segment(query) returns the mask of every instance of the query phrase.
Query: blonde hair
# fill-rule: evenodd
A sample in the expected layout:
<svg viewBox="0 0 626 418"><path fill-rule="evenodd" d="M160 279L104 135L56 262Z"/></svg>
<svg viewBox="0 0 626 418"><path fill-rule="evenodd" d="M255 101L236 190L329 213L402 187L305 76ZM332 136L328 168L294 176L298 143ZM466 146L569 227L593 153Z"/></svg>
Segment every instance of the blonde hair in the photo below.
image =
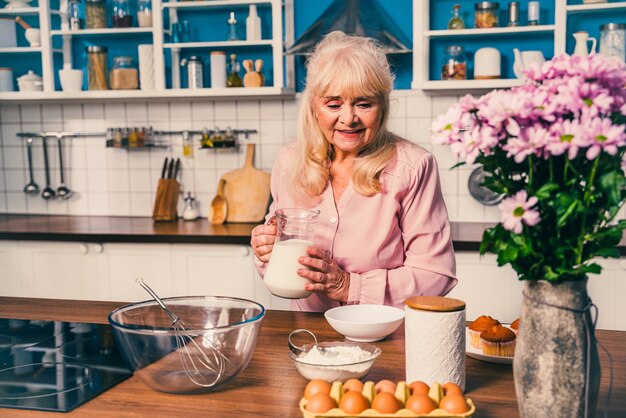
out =
<svg viewBox="0 0 626 418"><path fill-rule="evenodd" d="M380 127L374 137L358 154L352 176L353 186L358 193L369 197L383 191L379 178L382 171L395 154L396 137L386 129L390 106L389 101L394 79L387 59L380 44L370 38L347 35L337 30L327 35L317 45L314 52L307 60L306 66L307 70L306 85L302 95L297 134L297 156L293 162L295 168L291 171L294 196L304 199L316 198L324 191L330 178L329 163L333 158L333 149L321 130L314 113L314 102L316 98L321 97L333 88L350 97L372 97L377 101L381 111Z"/></svg>

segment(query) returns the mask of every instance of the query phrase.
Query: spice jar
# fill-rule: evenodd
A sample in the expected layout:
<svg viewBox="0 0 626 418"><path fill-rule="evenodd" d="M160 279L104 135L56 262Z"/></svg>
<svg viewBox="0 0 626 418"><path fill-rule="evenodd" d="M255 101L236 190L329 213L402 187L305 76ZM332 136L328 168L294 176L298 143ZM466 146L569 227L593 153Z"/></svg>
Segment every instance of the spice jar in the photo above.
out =
<svg viewBox="0 0 626 418"><path fill-rule="evenodd" d="M151 0L139 0L138 5L138 13L137 11L138 25L141 27L152 27L152 9Z"/></svg>
<svg viewBox="0 0 626 418"><path fill-rule="evenodd" d="M107 47L99 46L92 45L87 47L88 65L88 90L104 90L108 89L107 78Z"/></svg>
<svg viewBox="0 0 626 418"><path fill-rule="evenodd" d="M118 56L114 58L114 64L109 75L111 89L117 90L124 89L138 89L138 71L133 62L132 57L126 56Z"/></svg>
<svg viewBox="0 0 626 418"><path fill-rule="evenodd" d="M465 54L462 46L456 45L451 45L446 48L446 54L443 61L441 75L442 80L466 80L467 74L467 66Z"/></svg>
<svg viewBox="0 0 626 418"><path fill-rule="evenodd" d="M85 25L87 29L106 28L106 17L105 0L86 0L85 11Z"/></svg>
<svg viewBox="0 0 626 418"><path fill-rule="evenodd" d="M498 14L499 4L496 2L483 1L475 4L475 13L474 18L475 28L493 28L498 27Z"/></svg>
<svg viewBox="0 0 626 418"><path fill-rule="evenodd" d="M128 0L113 0L113 10L112 21L113 27L118 28L122 28L131 27L133 19L130 13L130 8Z"/></svg>
<svg viewBox="0 0 626 418"><path fill-rule="evenodd" d="M626 60L626 24L622 23L608 23L600 25L601 38L600 39L600 54L609 57L616 57L623 62Z"/></svg>

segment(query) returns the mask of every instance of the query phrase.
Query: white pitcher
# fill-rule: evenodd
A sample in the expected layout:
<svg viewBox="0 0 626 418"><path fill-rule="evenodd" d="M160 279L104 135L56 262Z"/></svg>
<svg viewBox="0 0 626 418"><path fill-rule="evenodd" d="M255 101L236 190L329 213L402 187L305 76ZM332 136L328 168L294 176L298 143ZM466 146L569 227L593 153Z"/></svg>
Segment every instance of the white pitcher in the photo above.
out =
<svg viewBox="0 0 626 418"><path fill-rule="evenodd" d="M573 34L574 38L575 38L576 42L573 55L580 56L586 56L590 53L595 53L597 42L596 38L589 36L588 32L584 31L578 31ZM589 51L586 44L590 41L592 42L590 51Z"/></svg>
<svg viewBox="0 0 626 418"><path fill-rule="evenodd" d="M545 62L545 58L542 52L538 50L524 51L520 52L518 48L513 48L515 59L513 67L513 71L517 78L523 78L523 71L529 69L534 63L540 66Z"/></svg>

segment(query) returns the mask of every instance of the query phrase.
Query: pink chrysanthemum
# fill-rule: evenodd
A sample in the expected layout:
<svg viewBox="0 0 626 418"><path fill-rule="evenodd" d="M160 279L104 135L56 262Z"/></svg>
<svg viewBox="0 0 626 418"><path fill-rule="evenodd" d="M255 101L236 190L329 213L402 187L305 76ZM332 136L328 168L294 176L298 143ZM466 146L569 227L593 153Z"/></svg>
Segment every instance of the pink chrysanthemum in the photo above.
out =
<svg viewBox="0 0 626 418"><path fill-rule="evenodd" d="M502 201L498 207L499 207L502 212L502 216L501 221L504 228L518 234L522 232L524 223L528 226L533 226L539 223L540 219L540 214L536 209L532 209L538 202L537 196L527 199L527 193L525 190L521 190L513 196Z"/></svg>

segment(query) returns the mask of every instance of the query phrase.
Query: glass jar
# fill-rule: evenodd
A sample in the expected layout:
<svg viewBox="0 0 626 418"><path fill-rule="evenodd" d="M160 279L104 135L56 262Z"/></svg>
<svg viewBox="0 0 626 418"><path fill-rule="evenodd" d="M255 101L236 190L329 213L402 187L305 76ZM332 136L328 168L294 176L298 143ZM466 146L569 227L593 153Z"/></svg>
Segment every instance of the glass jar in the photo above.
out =
<svg viewBox="0 0 626 418"><path fill-rule="evenodd" d="M113 0L113 5L112 26L116 28L124 28L131 27L133 23L133 18L130 12L129 0Z"/></svg>
<svg viewBox="0 0 626 418"><path fill-rule="evenodd" d="M152 7L151 0L139 0L138 5L138 10L137 15L138 23L139 27L152 27Z"/></svg>
<svg viewBox="0 0 626 418"><path fill-rule="evenodd" d="M132 57L126 56L118 56L114 58L114 64L111 69L109 76L109 78L111 89L117 90L134 89L138 89L138 71L135 65L134 65Z"/></svg>
<svg viewBox="0 0 626 418"><path fill-rule="evenodd" d="M497 2L484 1L477 3L476 2L475 7L474 22L475 28L493 28L498 27L498 15L499 5Z"/></svg>
<svg viewBox="0 0 626 418"><path fill-rule="evenodd" d="M464 29L465 27L464 21L460 15L460 9L461 5L456 3L453 7L453 13L452 11L453 17L449 20L448 25L448 29L453 30L460 29Z"/></svg>
<svg viewBox="0 0 626 418"><path fill-rule="evenodd" d="M70 30L77 30L81 29L80 9L80 5L78 0L70 0L68 6L68 12L69 26Z"/></svg>
<svg viewBox="0 0 626 418"><path fill-rule="evenodd" d="M85 25L87 29L107 28L106 17L105 0L86 0L85 9Z"/></svg>
<svg viewBox="0 0 626 418"><path fill-rule="evenodd" d="M626 59L626 24L622 23L608 23L600 25L600 30L601 34L600 41L600 46L599 53L608 57L616 57L624 63Z"/></svg>
<svg viewBox="0 0 626 418"><path fill-rule="evenodd" d="M443 61L441 75L442 80L466 80L467 76L467 66L466 57L462 46L456 45L451 45L446 48L446 54Z"/></svg>
<svg viewBox="0 0 626 418"><path fill-rule="evenodd" d="M86 48L88 65L88 90L108 90L107 77L107 48L102 46L97 46L93 45Z"/></svg>

